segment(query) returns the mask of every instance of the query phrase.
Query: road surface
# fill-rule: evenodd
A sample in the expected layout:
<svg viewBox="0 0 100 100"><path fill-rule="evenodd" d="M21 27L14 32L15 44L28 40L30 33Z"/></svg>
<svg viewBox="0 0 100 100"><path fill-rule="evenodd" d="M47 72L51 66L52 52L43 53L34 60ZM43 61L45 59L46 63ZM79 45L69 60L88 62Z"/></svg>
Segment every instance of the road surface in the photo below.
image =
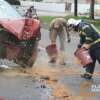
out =
<svg viewBox="0 0 100 100"><path fill-rule="evenodd" d="M49 59L48 56L45 51L45 47L50 43L48 35L48 31L44 29L41 29L42 34L42 38L40 42L39 43L39 49L40 49L37 60L35 64L32 69L33 70L28 69L24 70L19 68L10 70L1 70L0 75L0 100L99 100L100 96L100 77L99 79L100 73L100 68L98 64L96 65L95 76L94 74L94 79L90 81L85 80L80 77L80 74L84 72L83 68L78 64L77 64L73 55L74 52L77 46L79 39L75 34L72 35L72 40L70 44L69 45L66 41L66 54L65 52L66 57L66 61L67 65L63 66L59 65L58 63L53 65L48 63ZM93 93L92 88L94 85L98 90L99 91L95 90ZM59 41L57 40L58 48L59 46ZM11 65L8 67L12 68Z"/></svg>

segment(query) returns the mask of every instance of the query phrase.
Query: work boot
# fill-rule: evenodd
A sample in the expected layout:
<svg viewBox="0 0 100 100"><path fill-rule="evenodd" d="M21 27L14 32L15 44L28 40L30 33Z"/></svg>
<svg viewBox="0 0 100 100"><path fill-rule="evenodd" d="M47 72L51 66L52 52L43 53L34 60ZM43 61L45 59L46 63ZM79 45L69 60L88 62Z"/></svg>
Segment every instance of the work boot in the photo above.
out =
<svg viewBox="0 0 100 100"><path fill-rule="evenodd" d="M61 51L59 55L59 64L62 65L66 65L65 60L65 52L63 51Z"/></svg>
<svg viewBox="0 0 100 100"><path fill-rule="evenodd" d="M61 65L64 65L65 67L66 63L65 61L59 61L60 66Z"/></svg>
<svg viewBox="0 0 100 100"><path fill-rule="evenodd" d="M89 80L92 78L92 74L90 73L85 73L81 75L81 77L86 79Z"/></svg>

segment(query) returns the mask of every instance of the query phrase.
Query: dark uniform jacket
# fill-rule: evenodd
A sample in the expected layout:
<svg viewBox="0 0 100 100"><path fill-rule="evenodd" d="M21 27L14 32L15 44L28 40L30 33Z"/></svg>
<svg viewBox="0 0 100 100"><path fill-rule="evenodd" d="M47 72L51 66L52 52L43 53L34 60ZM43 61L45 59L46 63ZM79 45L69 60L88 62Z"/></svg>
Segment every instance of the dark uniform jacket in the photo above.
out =
<svg viewBox="0 0 100 100"><path fill-rule="evenodd" d="M80 38L80 45L84 44L84 43L88 44L92 44L92 46L90 47L95 48L100 47L100 32L96 29L94 25L86 23L87 22L81 22L81 24L80 22L78 26L80 33L81 31Z"/></svg>

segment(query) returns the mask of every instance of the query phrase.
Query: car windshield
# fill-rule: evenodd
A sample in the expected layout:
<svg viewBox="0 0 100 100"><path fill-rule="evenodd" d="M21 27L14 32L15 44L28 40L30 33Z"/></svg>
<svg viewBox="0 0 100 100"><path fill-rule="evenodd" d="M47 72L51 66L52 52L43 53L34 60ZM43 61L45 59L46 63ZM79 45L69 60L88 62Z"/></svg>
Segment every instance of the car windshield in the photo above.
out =
<svg viewBox="0 0 100 100"><path fill-rule="evenodd" d="M0 0L0 18L2 18L6 19L4 18L9 19L17 19L15 18L19 19L23 18L15 9L14 7L13 7L5 1L4 0Z"/></svg>

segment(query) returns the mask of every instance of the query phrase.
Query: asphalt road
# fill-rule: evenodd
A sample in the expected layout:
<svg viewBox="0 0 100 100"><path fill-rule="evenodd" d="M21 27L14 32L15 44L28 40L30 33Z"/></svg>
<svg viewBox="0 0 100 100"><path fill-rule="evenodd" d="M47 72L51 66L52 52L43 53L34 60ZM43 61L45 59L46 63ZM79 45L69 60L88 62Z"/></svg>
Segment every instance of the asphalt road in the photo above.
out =
<svg viewBox="0 0 100 100"><path fill-rule="evenodd" d="M84 96L88 96L90 100L99 100L100 96L99 93L100 95L100 87L99 89L100 83L100 77L98 76L99 77L94 76L93 79L94 80L89 81L82 79L80 76L81 73L84 73L84 69L78 64L75 63L75 59L74 54L73 56L75 50L76 50L78 42L79 42L79 38L77 34L75 33L74 32L71 36L71 43L68 44L67 42L65 43L66 47L66 61L67 65L65 66L66 70L68 68L70 68L77 71L77 69L79 73L78 74L76 73L77 74L72 73L69 75L67 75L61 76L60 81L61 83L66 85L67 84L73 92L72 91L73 95L77 96L75 95L80 96L78 95ZM42 35L42 39L40 43L40 44L42 47L46 47L50 42L48 36L48 31L44 30L41 31L43 31ZM88 85L84 88L86 89L82 92L85 92L85 94L80 94L81 90L80 92L80 89L85 87L81 87L81 85L86 85L84 84ZM99 72L100 70L100 65L97 63L96 65L95 72ZM94 92L95 96L93 94L92 87L93 85L98 86L95 88L98 88L98 91L95 90ZM57 40L57 43L59 47L59 40ZM46 37L46 39L43 38Z"/></svg>
<svg viewBox="0 0 100 100"><path fill-rule="evenodd" d="M100 80L99 75L98 77L94 77L92 81L87 81L81 78L80 75L80 74L84 72L83 68L81 68L81 66L75 63L75 60L73 54L77 46L79 39L75 34L77 34L76 33L72 35L72 39L71 43L68 44L66 41L65 45L66 43L66 61L67 65L66 66L54 65L49 65L48 63L49 59L45 51L45 47L50 43L48 35L48 31L44 29L42 29L41 32L42 32L42 36L41 40L39 44L39 49L40 49L38 57L36 62L34 66L41 68L44 66L48 66L52 68L57 68L57 70L63 71L63 73L66 71L66 73L59 75L58 82L59 80L59 83L64 85L65 87L66 85L70 88L72 95L77 96L86 96L87 98L87 93L89 98L88 100L99 100L100 95L100 91L95 91L96 95L97 96L93 96L91 89L93 85L98 86L97 88L100 88ZM57 100L59 99L54 99L51 95L51 88L46 85L45 87L44 83L40 82L42 80L37 80L31 76L30 75L18 74L13 74L9 72L9 74L6 74L6 75L0 72L0 100ZM86 89L84 90L86 94L80 94L80 88L84 89L80 86L86 84ZM96 66L95 72L98 71L99 73L100 69L100 68L98 64ZM59 40L57 40L58 48L59 46ZM9 67L11 66L10 64ZM69 70L69 73L67 73L68 72ZM65 100L67 100L66 98ZM4 72L5 74L5 71ZM51 98L53 99L50 99Z"/></svg>

